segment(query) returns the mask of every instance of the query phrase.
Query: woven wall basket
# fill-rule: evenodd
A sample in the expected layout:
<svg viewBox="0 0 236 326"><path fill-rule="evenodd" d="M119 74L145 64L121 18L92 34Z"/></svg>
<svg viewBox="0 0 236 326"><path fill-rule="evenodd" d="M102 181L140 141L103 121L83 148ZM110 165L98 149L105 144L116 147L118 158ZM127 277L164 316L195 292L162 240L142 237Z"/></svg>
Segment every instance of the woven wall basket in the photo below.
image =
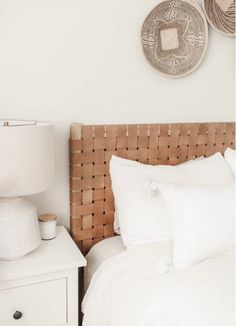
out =
<svg viewBox="0 0 236 326"><path fill-rule="evenodd" d="M209 22L209 23L213 28L222 33L229 36L234 36L236 35L235 24L235 16L236 4L235 0L204 0L204 7L205 13Z"/></svg>
<svg viewBox="0 0 236 326"><path fill-rule="evenodd" d="M142 45L145 56L152 66L165 75L171 77L178 77L186 75L190 73L198 67L204 56L208 42L208 28L206 19L204 14L199 6L191 1L173 0L168 0L162 2L151 11L144 22L142 30Z"/></svg>

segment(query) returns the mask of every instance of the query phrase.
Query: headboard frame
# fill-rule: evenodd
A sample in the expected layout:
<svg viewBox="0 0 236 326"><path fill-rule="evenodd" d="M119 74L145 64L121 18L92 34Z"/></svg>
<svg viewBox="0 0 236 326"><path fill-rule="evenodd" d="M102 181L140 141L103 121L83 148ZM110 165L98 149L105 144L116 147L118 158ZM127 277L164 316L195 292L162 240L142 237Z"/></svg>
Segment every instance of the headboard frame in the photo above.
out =
<svg viewBox="0 0 236 326"><path fill-rule="evenodd" d="M109 162L113 154L122 157L138 161L143 163L173 165L202 156L209 156L217 152L223 153L227 147L235 148L235 123L193 123L159 124L121 125L82 125L78 123L71 124L70 147L70 220L72 237L85 255L95 242L114 235L113 225L114 215L114 202L109 171Z"/></svg>

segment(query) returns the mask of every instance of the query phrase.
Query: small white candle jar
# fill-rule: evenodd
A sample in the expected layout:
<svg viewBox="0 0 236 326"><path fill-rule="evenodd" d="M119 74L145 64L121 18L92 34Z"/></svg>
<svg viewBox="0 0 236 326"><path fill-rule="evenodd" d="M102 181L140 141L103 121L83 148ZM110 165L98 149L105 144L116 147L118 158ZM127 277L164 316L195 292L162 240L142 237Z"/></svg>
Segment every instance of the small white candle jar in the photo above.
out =
<svg viewBox="0 0 236 326"><path fill-rule="evenodd" d="M41 237L42 240L50 240L55 238L56 236L56 219L57 219L56 215L52 214L43 214L38 217L40 229Z"/></svg>

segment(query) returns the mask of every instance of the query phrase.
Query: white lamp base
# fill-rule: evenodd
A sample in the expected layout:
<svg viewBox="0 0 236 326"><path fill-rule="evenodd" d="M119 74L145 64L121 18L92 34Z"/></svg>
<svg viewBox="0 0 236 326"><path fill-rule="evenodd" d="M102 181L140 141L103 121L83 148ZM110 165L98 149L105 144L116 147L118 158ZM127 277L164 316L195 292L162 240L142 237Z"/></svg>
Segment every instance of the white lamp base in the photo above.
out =
<svg viewBox="0 0 236 326"><path fill-rule="evenodd" d="M15 198L4 198L0 199L0 259L9 260L15 260L20 258L30 252L34 250L40 245L41 241L36 207L30 202L26 200L21 197Z"/></svg>

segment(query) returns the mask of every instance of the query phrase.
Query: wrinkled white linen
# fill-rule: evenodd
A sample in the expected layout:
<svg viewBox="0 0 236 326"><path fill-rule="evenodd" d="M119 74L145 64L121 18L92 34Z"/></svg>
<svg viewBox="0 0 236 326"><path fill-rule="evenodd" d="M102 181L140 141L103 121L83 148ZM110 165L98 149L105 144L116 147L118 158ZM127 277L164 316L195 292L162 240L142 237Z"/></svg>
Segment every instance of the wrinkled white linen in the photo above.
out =
<svg viewBox="0 0 236 326"><path fill-rule="evenodd" d="M124 245L120 236L116 236L114 237L108 238L101 241L95 244L90 250L86 257L87 264L84 269L84 287L86 291L93 276L101 264L111 257L113 257L122 252L126 249Z"/></svg>
<svg viewBox="0 0 236 326"><path fill-rule="evenodd" d="M84 315L83 326L224 326L235 326L234 311L234 255L229 255L207 260L199 263L188 269L177 271L168 271L169 257L165 260L162 256L157 260L155 246L144 246L126 251L106 261L95 274L83 301L82 308Z"/></svg>

